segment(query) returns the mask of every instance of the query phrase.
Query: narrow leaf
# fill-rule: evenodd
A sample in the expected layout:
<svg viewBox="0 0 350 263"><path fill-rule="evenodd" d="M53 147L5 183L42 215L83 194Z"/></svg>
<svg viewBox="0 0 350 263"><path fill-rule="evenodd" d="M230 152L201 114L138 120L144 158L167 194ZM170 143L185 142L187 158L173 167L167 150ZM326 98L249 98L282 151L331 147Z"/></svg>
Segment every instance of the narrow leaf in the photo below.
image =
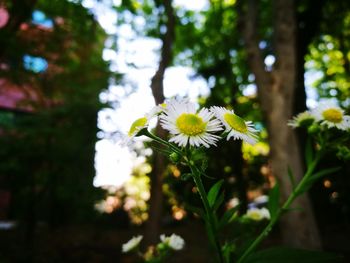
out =
<svg viewBox="0 0 350 263"><path fill-rule="evenodd" d="M169 149L165 149L158 147L157 147L153 145L151 145L152 148L159 153L167 157L171 154L171 151L167 150Z"/></svg>
<svg viewBox="0 0 350 263"><path fill-rule="evenodd" d="M221 180L214 184L209 191L208 196L208 201L210 206L213 207L213 205L214 205L219 192L222 185L224 181L223 180L222 178Z"/></svg>
<svg viewBox="0 0 350 263"><path fill-rule="evenodd" d="M217 246L216 245L215 237L210 225L207 220L205 224L206 227L208 238L213 247Z"/></svg>
<svg viewBox="0 0 350 263"><path fill-rule="evenodd" d="M269 196L268 209L270 213L272 219L275 216L279 207L280 192L279 188L279 184L276 182L275 186L270 190Z"/></svg>
<svg viewBox="0 0 350 263"><path fill-rule="evenodd" d="M216 211L220 206L222 204L224 200L224 192L221 192L219 196L215 202L213 206L213 210Z"/></svg>
<svg viewBox="0 0 350 263"><path fill-rule="evenodd" d="M294 191L296 184L295 178L292 171L290 167L288 165L288 175L292 185L292 188Z"/></svg>
<svg viewBox="0 0 350 263"><path fill-rule="evenodd" d="M225 212L220 220L219 224L219 228L221 228L227 225L232 222L236 215L237 210L238 212L239 206L239 205L236 206L226 211Z"/></svg>
<svg viewBox="0 0 350 263"><path fill-rule="evenodd" d="M298 193L298 195L308 191L311 188L315 181L325 176L333 173L341 169L341 167L332 167L334 168L330 168L322 170L312 175L309 180L308 180L304 186Z"/></svg>
<svg viewBox="0 0 350 263"><path fill-rule="evenodd" d="M222 251L224 259L224 261L225 263L229 263L232 262L231 256L232 252L234 252L236 248L236 246L234 244L230 243L225 243L222 247Z"/></svg>
<svg viewBox="0 0 350 263"><path fill-rule="evenodd" d="M331 174L340 170L342 168L340 167L331 167L333 168L324 169L316 173L311 176L312 180L316 180L325 176L329 174Z"/></svg>
<svg viewBox="0 0 350 263"><path fill-rule="evenodd" d="M208 158L203 158L201 166L201 171L204 173L206 170L208 166Z"/></svg>
<svg viewBox="0 0 350 263"><path fill-rule="evenodd" d="M306 144L305 153L305 157L307 166L308 168L311 163L313 159L313 154L312 143L310 138L308 138Z"/></svg>

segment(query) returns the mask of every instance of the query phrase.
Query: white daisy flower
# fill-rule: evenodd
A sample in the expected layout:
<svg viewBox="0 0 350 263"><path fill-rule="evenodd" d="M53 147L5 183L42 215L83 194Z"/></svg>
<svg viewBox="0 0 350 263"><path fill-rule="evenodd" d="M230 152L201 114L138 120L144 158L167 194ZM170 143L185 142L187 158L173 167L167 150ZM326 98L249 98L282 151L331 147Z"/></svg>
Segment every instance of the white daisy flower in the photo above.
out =
<svg viewBox="0 0 350 263"><path fill-rule="evenodd" d="M293 117L293 119L288 122L288 125L292 127L293 128L301 127L303 126L307 126L310 124L312 124L315 119L315 118L311 113L310 111L304 111Z"/></svg>
<svg viewBox="0 0 350 263"><path fill-rule="evenodd" d="M188 144L198 147L202 145L208 148L211 145L216 145L216 142L220 137L211 133L222 130L221 124L217 119L213 119L214 115L207 109L203 108L197 113L196 109L194 104L186 100L172 99L166 105L164 112L160 116L161 123L162 127L170 132L170 134L174 135L169 141L177 144L180 146L184 147Z"/></svg>
<svg viewBox="0 0 350 263"><path fill-rule="evenodd" d="M121 134L121 138L119 141L120 145L125 146L130 146L130 145L133 141L134 137L140 136L138 134L142 129L147 128L148 128L150 122L152 118L158 116L161 112L160 107L158 106L154 106L149 112L142 117L135 120L131 125L127 134Z"/></svg>
<svg viewBox="0 0 350 263"><path fill-rule="evenodd" d="M337 106L331 103L320 103L316 108L312 110L312 114L315 118L316 120L321 122L321 125L325 125L329 128L335 127L341 130L346 130L350 129L350 116L344 114L344 110Z"/></svg>
<svg viewBox="0 0 350 263"><path fill-rule="evenodd" d="M132 123L128 132L128 136L131 140L134 137L136 137L139 131L143 129L148 127L150 120L154 117L159 115L163 110L163 106L157 105L158 106L154 106L145 116L140 118L136 120Z"/></svg>
<svg viewBox="0 0 350 263"><path fill-rule="evenodd" d="M122 252L125 253L129 252L135 249L136 248L137 248L141 241L143 237L144 236L140 235L136 237L134 237L131 239L126 243L122 245Z"/></svg>
<svg viewBox="0 0 350 263"><path fill-rule="evenodd" d="M256 221L260 221L264 219L270 220L270 214L268 210L269 209L263 208L254 208L256 207L248 209L247 214L246 212L246 217L252 220Z"/></svg>
<svg viewBox="0 0 350 263"><path fill-rule="evenodd" d="M159 104L153 107L147 115L150 118L160 115L165 110L167 106L165 102L160 104Z"/></svg>
<svg viewBox="0 0 350 263"><path fill-rule="evenodd" d="M257 136L255 133L258 131L252 127L255 127L251 121L246 121L237 115L235 114L233 110L228 110L223 107L213 106L215 107L211 107L210 111L222 122L226 129L225 131L228 132L227 139L228 141L232 136L234 140L241 139L250 144L254 145L257 140Z"/></svg>
<svg viewBox="0 0 350 263"><path fill-rule="evenodd" d="M160 237L161 241L172 249L175 250L179 250L183 249L184 245L185 245L185 241L179 236L175 234L172 234L172 235L168 237L163 234Z"/></svg>
<svg viewBox="0 0 350 263"><path fill-rule="evenodd" d="M141 118L140 118L134 121L130 127L128 134L129 138L132 138L137 136L138 132L144 128L148 127L148 126L150 119L146 116Z"/></svg>

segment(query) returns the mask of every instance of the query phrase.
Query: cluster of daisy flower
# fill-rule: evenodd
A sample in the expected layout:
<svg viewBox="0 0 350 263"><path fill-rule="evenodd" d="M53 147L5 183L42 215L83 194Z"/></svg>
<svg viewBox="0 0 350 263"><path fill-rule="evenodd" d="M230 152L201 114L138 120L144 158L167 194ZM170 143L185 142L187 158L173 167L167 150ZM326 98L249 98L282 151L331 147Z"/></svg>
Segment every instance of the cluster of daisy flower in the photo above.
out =
<svg viewBox="0 0 350 263"><path fill-rule="evenodd" d="M154 246L150 246L144 254L139 253L139 246L144 236L140 235L132 238L129 241L122 245L122 253L134 252L138 252L139 256L143 257L146 262L161 262L154 259L158 258L159 259L168 256L171 251L178 251L183 249L185 245L185 242L183 238L175 234L168 236L162 234L160 237L161 242Z"/></svg>
<svg viewBox="0 0 350 263"><path fill-rule="evenodd" d="M179 236L175 234L173 234L170 236L165 236L163 233L160 237L161 240L163 244L170 248L174 250L180 250L184 248L185 243L183 239Z"/></svg>
<svg viewBox="0 0 350 263"><path fill-rule="evenodd" d="M324 127L331 128L336 128L340 130L344 130L345 131L350 129L350 115L345 115L344 110L337 106L332 103L321 102L317 107L310 111L306 111L299 114L292 119L289 123L290 126L294 128L301 127L307 127L315 123L317 123Z"/></svg>
<svg viewBox="0 0 350 263"><path fill-rule="evenodd" d="M181 237L175 234L173 234L169 236L162 234L160 237L161 243L160 243L173 250L180 250L184 248L185 242ZM129 241L122 245L122 252L125 253L133 251L138 248L139 245L143 238L142 234L132 238Z"/></svg>
<svg viewBox="0 0 350 263"><path fill-rule="evenodd" d="M129 138L131 138L142 135L142 130L147 129L152 118L159 117L161 126L170 133L171 137L168 141L174 143L181 147L191 146L196 147L204 146L208 148L212 145L216 145L217 141L225 136L228 140L231 138L235 139L240 139L250 144L255 144L257 140L256 129L251 121L246 121L234 113L234 110L229 110L223 107L214 106L209 109L203 108L198 111L195 104L185 99L173 98L163 104L154 107L149 113L133 122L128 133Z"/></svg>

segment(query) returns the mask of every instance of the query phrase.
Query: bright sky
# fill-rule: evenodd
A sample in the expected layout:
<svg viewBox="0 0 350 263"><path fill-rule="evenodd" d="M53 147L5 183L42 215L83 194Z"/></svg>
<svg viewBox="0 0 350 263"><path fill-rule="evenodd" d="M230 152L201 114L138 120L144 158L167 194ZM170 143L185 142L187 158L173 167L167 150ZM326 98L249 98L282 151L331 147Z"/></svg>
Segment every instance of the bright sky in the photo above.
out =
<svg viewBox="0 0 350 263"><path fill-rule="evenodd" d="M104 131L113 131L117 130L126 133L134 120L142 116L154 106L154 101L151 92L150 85L151 79L155 72L159 62L158 52L161 47L161 41L145 37L139 37L135 38L136 34L128 24L116 26L117 13L102 2L94 0L83 0L83 6L91 10L91 11L108 34L118 34L117 44L118 48L118 53L112 48L113 44L113 38L108 39L105 44L106 47L103 53L103 59L110 62L110 70L116 72L125 74L124 80L122 85L117 85L111 84L107 92L101 93L100 98L102 102L112 101L117 99L121 104L117 109L107 108L99 112L98 121L99 128ZM129 179L133 166L137 160L135 153L115 142L111 140L103 139L96 143L96 153L95 160L96 176L94 180L94 186L103 186L107 185L120 186ZM194 71L190 68L182 67L171 67L166 70L164 81L164 92L166 97L171 97L176 95L187 96L194 101L200 95L208 95L209 89L204 79L189 80ZM206 7L207 0L190 1L182 0L175 0L173 5L181 5L193 10L199 10ZM142 17L137 17L132 19L142 26L145 22ZM131 91L136 86L136 90L126 97L126 92ZM112 1L117 5L121 1ZM129 67L131 63L136 67ZM105 2L112 2L109 0Z"/></svg>

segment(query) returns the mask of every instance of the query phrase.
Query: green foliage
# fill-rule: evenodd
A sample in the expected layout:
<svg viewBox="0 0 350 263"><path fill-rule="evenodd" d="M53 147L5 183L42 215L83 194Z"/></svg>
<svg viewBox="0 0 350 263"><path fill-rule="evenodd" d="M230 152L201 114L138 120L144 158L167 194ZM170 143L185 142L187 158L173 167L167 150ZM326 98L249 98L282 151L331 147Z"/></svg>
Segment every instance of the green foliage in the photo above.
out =
<svg viewBox="0 0 350 263"><path fill-rule="evenodd" d="M350 68L350 43L349 39L350 33L348 29L350 25L350 13L349 15L350 6L348 1L334 1L330 2L326 1L323 7L323 16L319 23L320 31L309 47L309 54L307 54L305 66L308 73L316 73L316 78L312 85L317 89L318 95L322 98L334 98L338 100L346 107L348 107L348 99L350 95L350 80L349 76Z"/></svg>
<svg viewBox="0 0 350 263"><path fill-rule="evenodd" d="M221 187L224 181L222 180L220 180L214 184L211 188L208 193L208 201L210 206L213 207L217 201L217 198Z"/></svg>
<svg viewBox="0 0 350 263"><path fill-rule="evenodd" d="M238 213L239 206L238 206L231 208L226 211L225 211L220 220L219 225L219 229L224 227L231 223L235 218L237 215L237 211Z"/></svg>
<svg viewBox="0 0 350 263"><path fill-rule="evenodd" d="M310 138L308 138L305 149L305 153L306 165L309 166L310 166L313 159L313 152L312 143Z"/></svg>
<svg viewBox="0 0 350 263"><path fill-rule="evenodd" d="M290 167L288 167L288 174L292 187L293 191L294 190L296 185L296 181L292 171Z"/></svg>
<svg viewBox="0 0 350 263"><path fill-rule="evenodd" d="M268 209L270 213L272 219L273 218L274 218L280 206L279 207L280 197L280 193L279 184L276 182L273 188L270 190L269 195Z"/></svg>
<svg viewBox="0 0 350 263"><path fill-rule="evenodd" d="M316 181L328 175L334 174L336 172L342 169L340 168L342 167L334 167L330 168L326 168L319 171L313 174L312 175L308 181L303 188L304 189L300 189L300 193L299 194L303 193L308 191Z"/></svg>
<svg viewBox="0 0 350 263"><path fill-rule="evenodd" d="M7 125L2 126L0 157L3 161L0 166L0 174L7 177L8 186L13 196L10 214L11 218L26 220L31 217L42 220L46 220L55 225L66 223L88 221L93 219L95 215L93 206L95 201L101 197L102 191L91 186L95 175L94 162L95 146L97 129L96 125L97 113L101 106L98 96L102 89L107 88L109 75L107 65L101 57L106 35L86 9L80 5L65 1L39 1L29 11L40 10L54 21L54 26L42 40L39 36L31 39L32 43L27 42L14 32L8 32L5 53L6 57L17 61L19 67L8 72L5 77L13 82L28 85L41 96L37 100L26 102L33 106L34 111L27 113L16 112L3 118ZM49 65L48 70L39 74L28 71L21 67L24 53L44 57ZM18 43L11 47L12 41ZM25 22L29 23L30 15ZM19 54L15 58L12 54Z"/></svg>

